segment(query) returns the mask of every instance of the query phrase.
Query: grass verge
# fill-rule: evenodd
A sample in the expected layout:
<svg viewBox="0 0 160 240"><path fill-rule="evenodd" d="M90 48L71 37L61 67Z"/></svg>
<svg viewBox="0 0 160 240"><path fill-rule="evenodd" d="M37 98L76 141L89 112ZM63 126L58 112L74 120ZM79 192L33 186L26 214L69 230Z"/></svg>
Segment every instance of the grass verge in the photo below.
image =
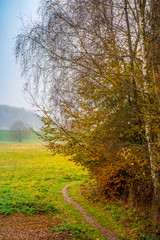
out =
<svg viewBox="0 0 160 240"><path fill-rule="evenodd" d="M82 206L86 211L88 215L93 216L97 219L100 224L105 227L113 230L120 239L127 240L160 240L159 230L154 227L149 221L142 217L135 211L133 211L128 208L124 208L120 202L116 203L117 202L108 202L103 199L99 200L99 198L94 195L93 190L97 187L95 182L91 180L85 180L83 183L79 184L78 183L71 185L68 191L69 192L69 196Z"/></svg>

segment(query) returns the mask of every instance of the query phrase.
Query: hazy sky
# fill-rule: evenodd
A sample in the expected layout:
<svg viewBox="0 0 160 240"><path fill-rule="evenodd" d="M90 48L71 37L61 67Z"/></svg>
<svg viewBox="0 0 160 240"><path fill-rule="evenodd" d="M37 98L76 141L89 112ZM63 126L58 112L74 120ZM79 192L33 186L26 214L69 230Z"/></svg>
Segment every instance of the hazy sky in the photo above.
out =
<svg viewBox="0 0 160 240"><path fill-rule="evenodd" d="M15 63L14 49L15 45L15 36L20 32L21 26L21 22L19 18L22 14L24 20L28 18L36 19L36 10L39 4L39 0L0 0L0 105L3 104L20 107L30 108L30 105L24 100L22 89L23 89L24 79L21 78L20 66Z"/></svg>

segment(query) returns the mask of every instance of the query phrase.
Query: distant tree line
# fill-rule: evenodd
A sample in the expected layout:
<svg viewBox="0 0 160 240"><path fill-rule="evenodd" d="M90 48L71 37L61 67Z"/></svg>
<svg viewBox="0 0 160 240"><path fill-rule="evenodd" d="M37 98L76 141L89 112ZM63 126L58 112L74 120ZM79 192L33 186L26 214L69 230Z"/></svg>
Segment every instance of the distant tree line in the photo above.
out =
<svg viewBox="0 0 160 240"><path fill-rule="evenodd" d="M17 36L16 47L16 55L21 62L23 73L27 76L26 89L34 101L35 106L40 110L44 125L43 129L44 133L43 138L47 140L52 151L58 151L72 156L72 160L83 165L90 171L91 175L99 181L108 198L115 196L127 201L131 200L133 207L146 206L154 206L149 213L157 225L160 220L160 87L160 44L159 40L160 20L160 5L158 0L107 0L70 0L62 1L52 0L42 1L39 11L41 20L26 28ZM65 141L66 145L57 147L56 141Z"/></svg>

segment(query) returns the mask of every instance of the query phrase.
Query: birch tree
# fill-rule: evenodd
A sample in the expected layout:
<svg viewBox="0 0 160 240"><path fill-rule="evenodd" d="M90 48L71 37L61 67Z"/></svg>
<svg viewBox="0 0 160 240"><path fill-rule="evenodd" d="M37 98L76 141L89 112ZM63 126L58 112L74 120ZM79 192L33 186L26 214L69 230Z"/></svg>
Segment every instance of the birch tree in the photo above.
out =
<svg viewBox="0 0 160 240"><path fill-rule="evenodd" d="M155 81L155 66L153 61L152 63L152 69L150 69L148 62L148 60L154 61L153 60L154 56L154 52L152 50L151 57L148 59L147 57L149 50L148 48L147 50L147 45L149 45L149 41L151 42L151 47L153 47L155 39L153 37L152 33L153 29L151 29L157 27L153 24L152 24L150 32L149 40L147 38L147 9L150 13L151 17L153 17L153 12L156 1L152 1L150 2L149 11L147 8L147 1L143 0L141 0L138 4L140 16L140 34L141 38L142 58L142 77L143 81L144 103L144 108L145 130L145 134L147 143L150 162L151 168L151 173L153 181L154 187L154 195L157 206L159 206L159 212L160 210L160 180L159 157L157 145L159 144L159 139L158 133L156 137L157 138L153 140L153 127L152 125L154 113L153 113L151 105L152 105L152 101L151 99L152 97L150 92L151 84L153 84L155 89L154 96L154 102L156 102L158 107L159 103L159 98L157 94L157 91L158 87ZM149 73L149 71L152 71L152 78L154 78L150 80Z"/></svg>

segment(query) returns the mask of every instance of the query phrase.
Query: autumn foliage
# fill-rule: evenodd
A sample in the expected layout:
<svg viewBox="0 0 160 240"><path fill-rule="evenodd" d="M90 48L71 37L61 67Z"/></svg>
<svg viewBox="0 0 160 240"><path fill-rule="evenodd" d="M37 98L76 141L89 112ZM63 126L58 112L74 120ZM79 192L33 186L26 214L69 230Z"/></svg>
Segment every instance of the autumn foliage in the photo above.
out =
<svg viewBox="0 0 160 240"><path fill-rule="evenodd" d="M83 1L74 0L70 1L43 1L40 9L41 23L36 23L27 30L18 35L16 46L16 55L20 58L24 72L29 78L26 89L34 101L34 106L39 109L44 125L42 129L44 138L53 152L59 152L71 156L72 160L88 169L93 177L99 181L107 197L116 196L128 200L133 192L132 202L135 206L139 202L147 202L156 201L157 211L159 215L160 197L160 161L159 157L160 109L159 59L156 53L159 49L159 24L157 20L159 13L158 1L130 1L126 0L122 1L112 0L107 1L99 0Z"/></svg>

